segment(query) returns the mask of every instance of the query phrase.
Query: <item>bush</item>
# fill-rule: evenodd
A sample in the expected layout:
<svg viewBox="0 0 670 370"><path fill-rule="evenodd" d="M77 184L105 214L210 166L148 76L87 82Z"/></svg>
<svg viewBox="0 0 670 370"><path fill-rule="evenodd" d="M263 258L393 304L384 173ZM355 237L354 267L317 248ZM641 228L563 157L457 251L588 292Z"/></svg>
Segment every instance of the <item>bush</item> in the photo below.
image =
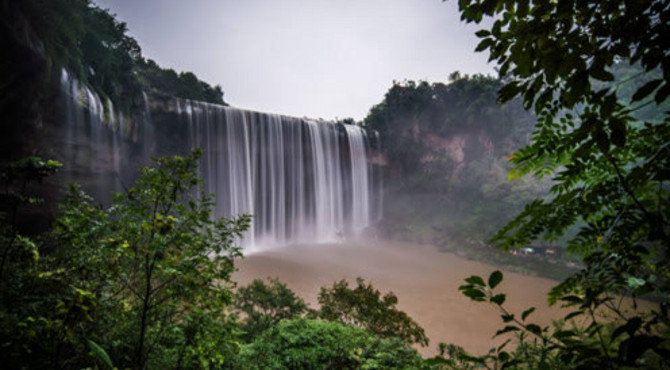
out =
<svg viewBox="0 0 670 370"><path fill-rule="evenodd" d="M381 296L381 292L370 284L366 284L362 278L357 278L357 285L354 289L348 287L348 282L344 280L337 282L329 289L322 287L319 294L318 299L321 306L318 316L323 319L334 321L339 321L345 324L360 327L379 337L386 338L397 338L408 344L418 343L424 346L428 345L428 340L423 329L404 312L399 310L395 307L398 301L397 297L391 292Z"/></svg>
<svg viewBox="0 0 670 370"><path fill-rule="evenodd" d="M262 334L252 343L242 348L238 363L238 368L247 369L330 369L354 368L369 369L394 368L418 368L421 364L421 358L416 352L398 339L380 339L361 329L334 322L298 318L291 320L283 321Z"/></svg>
<svg viewBox="0 0 670 370"><path fill-rule="evenodd" d="M239 288L235 296L234 307L239 314L242 314L241 328L244 332L243 337L247 342L251 341L262 332L275 325L284 319L291 319L300 316L308 310L307 304L285 285L276 279L269 279L268 284L259 279L256 279L247 286Z"/></svg>

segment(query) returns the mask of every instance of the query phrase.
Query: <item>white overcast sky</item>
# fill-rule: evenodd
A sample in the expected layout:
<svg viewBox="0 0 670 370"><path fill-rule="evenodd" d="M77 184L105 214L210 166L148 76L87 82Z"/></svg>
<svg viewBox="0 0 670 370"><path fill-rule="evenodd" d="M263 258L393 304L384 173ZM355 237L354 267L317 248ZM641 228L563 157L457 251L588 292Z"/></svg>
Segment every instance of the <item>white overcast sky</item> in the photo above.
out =
<svg viewBox="0 0 670 370"><path fill-rule="evenodd" d="M138 40L145 56L155 60L159 65L181 71L192 71L201 79L213 85L220 84L225 92L224 99L231 105L242 108L294 116L330 119L352 117L358 120L364 118L372 106L380 102L393 81L413 80L446 81L449 74L456 70L466 73L493 73L492 65L486 63L488 55L473 52L478 40L473 33L481 27L460 22L456 0L285 0L93 0L101 7L110 10L120 20L127 23L131 35Z"/></svg>

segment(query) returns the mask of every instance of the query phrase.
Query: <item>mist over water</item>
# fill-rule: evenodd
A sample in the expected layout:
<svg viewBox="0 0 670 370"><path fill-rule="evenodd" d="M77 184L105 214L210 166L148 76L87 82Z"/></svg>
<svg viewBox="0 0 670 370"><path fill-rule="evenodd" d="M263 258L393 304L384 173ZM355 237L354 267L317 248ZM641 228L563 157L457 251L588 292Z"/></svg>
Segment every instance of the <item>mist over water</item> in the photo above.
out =
<svg viewBox="0 0 670 370"><path fill-rule="evenodd" d="M195 147L205 149L199 169L206 193L215 194L217 216L253 215L252 226L241 241L247 251L292 243L330 242L361 233L381 217L381 185L380 172L370 161L371 153L379 152L379 141L376 135L369 136L362 127L250 111L184 99L155 99L143 93L144 112L140 117L131 119L117 112L110 102L105 106L97 95L63 72L61 84L64 100L64 121L66 135L61 151L64 162L74 164L63 171L66 182L81 182L87 191L106 202L113 191L121 191L131 185L141 165L149 164L152 155L183 154Z"/></svg>

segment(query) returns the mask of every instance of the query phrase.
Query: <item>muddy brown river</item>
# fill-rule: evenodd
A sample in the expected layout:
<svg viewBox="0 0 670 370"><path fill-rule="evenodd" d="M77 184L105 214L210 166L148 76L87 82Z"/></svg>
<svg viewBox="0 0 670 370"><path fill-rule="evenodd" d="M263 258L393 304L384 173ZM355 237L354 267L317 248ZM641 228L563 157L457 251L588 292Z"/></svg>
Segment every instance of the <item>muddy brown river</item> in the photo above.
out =
<svg viewBox="0 0 670 370"><path fill-rule="evenodd" d="M392 291L399 297L398 307L406 312L424 328L430 340L429 348L419 348L423 355L434 355L439 342L459 344L469 351L481 354L502 341L492 336L502 325L499 312L490 304L472 302L457 290L466 277L476 273L486 278L497 267L461 258L453 254L440 252L431 246L392 242L381 244L358 242L348 244L335 244L285 247L251 254L238 262L238 270L233 279L241 284L247 284L255 278L277 277L286 284L313 307L317 307L316 297L321 286L331 285L335 280L348 279L352 284L359 275L383 292ZM508 294L506 308L519 316L524 309L534 305L538 310L531 316L532 321L544 325L550 324L551 320L561 317L560 309L547 306L546 294L557 282L547 279L522 275L503 271L506 277L497 289Z"/></svg>

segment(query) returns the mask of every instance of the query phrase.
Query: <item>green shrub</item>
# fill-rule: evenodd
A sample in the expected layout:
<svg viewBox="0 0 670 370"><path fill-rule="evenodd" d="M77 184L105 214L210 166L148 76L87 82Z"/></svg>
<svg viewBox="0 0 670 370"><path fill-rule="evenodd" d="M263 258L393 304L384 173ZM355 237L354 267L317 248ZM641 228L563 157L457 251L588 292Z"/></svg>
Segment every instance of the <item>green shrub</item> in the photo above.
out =
<svg viewBox="0 0 670 370"><path fill-rule="evenodd" d="M308 307L304 301L300 298L283 283L276 279L269 279L267 285L262 279L255 279L253 282L246 286L239 288L235 295L234 308L241 316L240 320L241 328L244 332L242 337L248 342L264 331L282 320L297 317L307 312Z"/></svg>
<svg viewBox="0 0 670 370"><path fill-rule="evenodd" d="M360 327L379 337L386 338L397 338L408 344L418 343L423 346L427 346L429 341L422 327L404 312L395 308L398 301L397 297L391 292L382 296L380 291L376 289L370 284L366 285L363 279L359 277L355 288L349 288L348 282L344 280L334 283L331 288L322 287L319 294L318 299L321 306L317 316L323 319L334 321L339 321L345 324Z"/></svg>
<svg viewBox="0 0 670 370"><path fill-rule="evenodd" d="M335 322L297 318L282 322L263 333L252 343L242 347L237 367L243 369L351 369L416 368L421 366L421 359L416 351L397 339L384 339L376 337L362 329Z"/></svg>

